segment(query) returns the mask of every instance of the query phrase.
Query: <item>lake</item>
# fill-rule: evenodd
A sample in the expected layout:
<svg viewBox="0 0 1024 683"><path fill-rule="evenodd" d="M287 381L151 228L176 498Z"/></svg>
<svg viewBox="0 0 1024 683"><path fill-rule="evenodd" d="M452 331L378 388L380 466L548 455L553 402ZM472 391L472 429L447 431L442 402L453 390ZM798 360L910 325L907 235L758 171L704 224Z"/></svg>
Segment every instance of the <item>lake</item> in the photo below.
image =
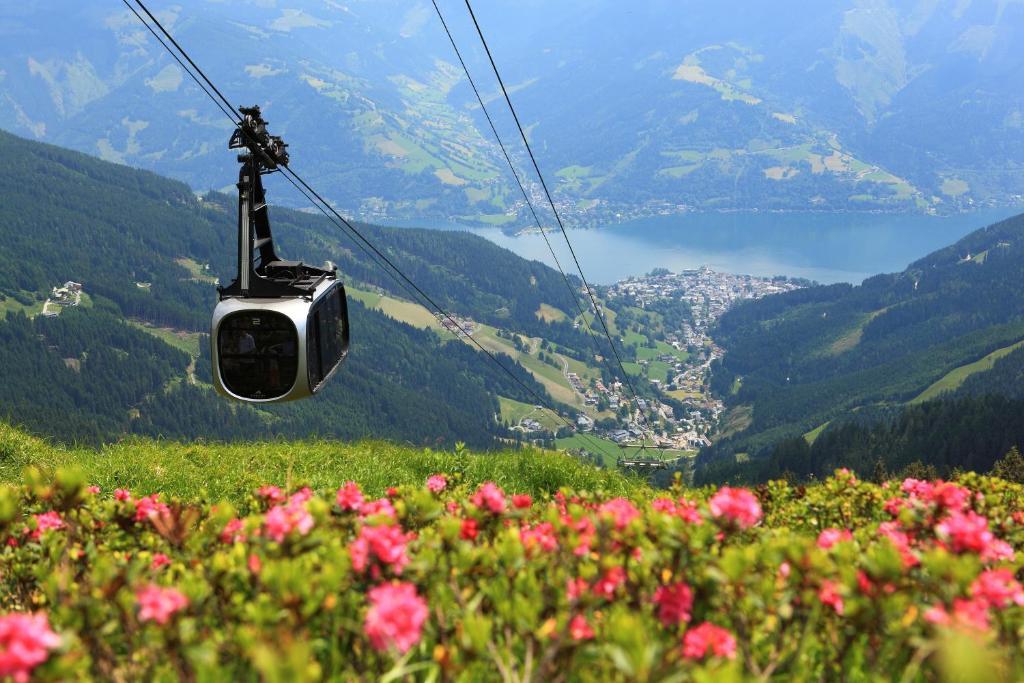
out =
<svg viewBox="0 0 1024 683"><path fill-rule="evenodd" d="M784 213L697 213L646 218L603 228L568 232L589 281L604 285L663 266L675 272L707 265L717 271L764 276L783 275L808 278L822 283L849 282L858 284L865 278L878 273L901 271L910 263L941 247L947 246L972 231L1018 213L1021 209L1001 208L946 217L906 214ZM510 236L495 228L475 228L470 231L527 258L555 265L540 234ZM576 270L558 228L548 236L566 273Z"/></svg>

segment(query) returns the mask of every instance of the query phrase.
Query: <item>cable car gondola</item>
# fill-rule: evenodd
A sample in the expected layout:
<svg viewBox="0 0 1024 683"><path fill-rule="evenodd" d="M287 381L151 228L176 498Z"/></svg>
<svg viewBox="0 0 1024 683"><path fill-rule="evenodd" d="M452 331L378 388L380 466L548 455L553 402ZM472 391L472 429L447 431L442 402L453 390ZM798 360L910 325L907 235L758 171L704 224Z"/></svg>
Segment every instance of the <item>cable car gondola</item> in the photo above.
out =
<svg viewBox="0 0 1024 683"><path fill-rule="evenodd" d="M333 264L323 269L277 258L274 246L261 176L288 165L287 145L278 137L269 135L258 107L240 108L242 120L230 139L229 148L246 150L237 158L241 165L238 186L238 277L228 287L218 288L219 300L213 312L211 328L211 353L214 385L219 394L241 401L259 403L284 402L311 396L324 386L348 355L349 329L345 288Z"/></svg>

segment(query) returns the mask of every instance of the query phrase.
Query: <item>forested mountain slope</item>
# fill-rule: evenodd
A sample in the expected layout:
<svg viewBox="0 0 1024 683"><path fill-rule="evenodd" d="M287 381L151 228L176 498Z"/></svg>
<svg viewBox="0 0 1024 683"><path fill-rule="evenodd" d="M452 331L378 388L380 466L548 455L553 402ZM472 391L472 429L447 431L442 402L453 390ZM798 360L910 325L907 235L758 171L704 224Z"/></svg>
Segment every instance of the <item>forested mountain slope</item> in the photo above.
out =
<svg viewBox="0 0 1024 683"><path fill-rule="evenodd" d="M1006 367L1020 362L1014 348L1024 337L1024 216L1018 216L974 232L957 243L913 263L902 273L875 276L857 287L842 285L810 288L742 305L722 317L716 336L727 352L713 376L716 389L727 396L735 415L749 415L749 426L723 439L704 458L705 463L729 461L739 452L753 458L767 455L779 439L818 435L813 430L828 424L825 434L859 415L862 422L881 415L897 415L904 404L942 395L944 390L958 390L976 395L1020 396L997 388ZM994 365L977 361L1002 356ZM960 414L970 414L975 410L961 407ZM994 412L1006 414L1005 406Z"/></svg>
<svg viewBox="0 0 1024 683"><path fill-rule="evenodd" d="M132 433L189 438L263 438L273 435L355 437L375 436L420 443L452 443L460 439L485 448L504 432L496 422L497 395L533 403L532 396L486 359L464 344L446 343L436 333L406 325L351 300L353 350L343 370L318 400L256 410L224 403L202 385L209 380L206 331L215 298L213 279L231 280L236 236L234 200L224 194L197 198L186 186L154 175L0 133L0 150L6 161L0 171L0 317L1 415L32 430L70 440L101 441ZM590 342L567 323L545 323L534 314L541 302L571 311L571 298L558 271L522 259L472 234L362 227L372 240L438 301L456 313L551 338L572 338L583 349ZM333 259L348 283L401 295L401 290L324 219L297 211L270 209L280 254L316 263ZM67 280L84 283L86 292L80 307L66 307L56 319L39 315L44 297ZM545 389L528 373L505 357L506 365L539 394ZM163 335L173 346L153 338L154 333Z"/></svg>

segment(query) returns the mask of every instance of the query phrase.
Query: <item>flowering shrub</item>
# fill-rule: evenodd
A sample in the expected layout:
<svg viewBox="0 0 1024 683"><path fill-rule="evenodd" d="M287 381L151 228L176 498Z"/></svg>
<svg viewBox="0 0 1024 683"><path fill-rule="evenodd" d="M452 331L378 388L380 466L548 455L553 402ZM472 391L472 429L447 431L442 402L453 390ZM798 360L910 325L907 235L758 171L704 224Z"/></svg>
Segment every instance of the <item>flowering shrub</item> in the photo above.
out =
<svg viewBox="0 0 1024 683"><path fill-rule="evenodd" d="M0 679L341 680L642 680L1012 680L1024 677L1024 585L1024 487L969 474L954 482L864 483L845 471L806 489L775 481L760 488L656 492L642 488L626 496L564 489L530 496L489 482L470 486L458 471L439 473L373 500L354 482L338 481L330 491L269 484L255 488L243 504L169 498L155 491L97 490L74 471L60 471L51 480L29 470L21 487L0 487Z"/></svg>

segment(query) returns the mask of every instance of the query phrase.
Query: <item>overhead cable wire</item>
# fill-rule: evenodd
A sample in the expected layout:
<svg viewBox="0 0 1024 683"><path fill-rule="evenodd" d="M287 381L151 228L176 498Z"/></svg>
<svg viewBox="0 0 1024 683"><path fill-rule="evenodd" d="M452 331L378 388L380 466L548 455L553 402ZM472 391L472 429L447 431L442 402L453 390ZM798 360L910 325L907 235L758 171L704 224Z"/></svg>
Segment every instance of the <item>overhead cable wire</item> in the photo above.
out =
<svg viewBox="0 0 1024 683"><path fill-rule="evenodd" d="M139 6L181 54L195 70L199 75L217 95L230 111L234 112L234 106L213 83L196 63L191 58L188 54L161 23L149 10L141 0L134 0ZM233 118L240 119L236 114Z"/></svg>
<svg viewBox="0 0 1024 683"><path fill-rule="evenodd" d="M196 84L213 102L223 113L237 125L239 119L230 106L230 104L227 109L210 91L207 87L185 64L182 60L164 41L160 36L127 0L122 0L123 4L134 14L139 21L177 62L179 65Z"/></svg>
<svg viewBox="0 0 1024 683"><path fill-rule="evenodd" d="M581 318L591 335L597 335L585 313L575 289L570 282L552 245L530 197L515 167L477 86L436 0L431 0L437 16L469 83L472 90L509 168L550 253L555 264L560 273ZM603 357L602 361L611 378L616 374ZM641 410L641 417L649 430L650 426ZM620 362L620 371L625 377L625 371ZM638 451L645 446L642 439Z"/></svg>
<svg viewBox="0 0 1024 683"><path fill-rule="evenodd" d="M394 274L375 259L360 245L360 241L406 282L396 281L416 300L416 293L451 323L453 329L462 331L469 340L493 362L558 419L573 430L573 424L551 406L547 400L519 378L492 353L470 334L444 309L437 303L343 216L290 166L282 165L279 169L284 177L294 186L319 210L345 233L345 228L359 240L355 243L379 266L394 278ZM192 72L160 37L153 30L151 26L128 4L127 0L122 0L165 49L196 82L207 96L238 126L241 121L240 117L230 114L221 106L221 102L231 110L232 104L195 63L184 49L152 14L141 0L134 0L184 58L195 70L210 89L203 86ZM590 439L589 435L581 432L580 437ZM341 223L335 221L331 214Z"/></svg>
<svg viewBox="0 0 1024 683"><path fill-rule="evenodd" d="M534 154L491 51L472 6L470 0L464 0L468 11L509 109L517 126L518 131L557 223L565 241L595 312L595 316L600 322L610 347L645 425L651 430L644 411L640 408L639 397L635 390L616 347L604 316L585 275L548 186Z"/></svg>

